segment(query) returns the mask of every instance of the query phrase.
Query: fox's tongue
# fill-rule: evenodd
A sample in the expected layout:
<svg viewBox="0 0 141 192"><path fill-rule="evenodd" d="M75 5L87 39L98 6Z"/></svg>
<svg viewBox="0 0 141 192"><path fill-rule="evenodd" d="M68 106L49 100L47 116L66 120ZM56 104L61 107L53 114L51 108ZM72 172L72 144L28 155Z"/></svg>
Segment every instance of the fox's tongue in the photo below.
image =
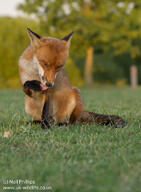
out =
<svg viewBox="0 0 141 192"><path fill-rule="evenodd" d="M48 88L48 87L42 84L40 84L40 85L42 89L43 90L47 90Z"/></svg>

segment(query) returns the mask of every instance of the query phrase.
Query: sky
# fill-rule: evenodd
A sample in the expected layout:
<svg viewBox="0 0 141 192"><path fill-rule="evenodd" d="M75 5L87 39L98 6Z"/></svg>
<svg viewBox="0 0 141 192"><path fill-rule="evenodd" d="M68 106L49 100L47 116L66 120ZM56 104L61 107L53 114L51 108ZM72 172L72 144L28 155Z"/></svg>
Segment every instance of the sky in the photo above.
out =
<svg viewBox="0 0 141 192"><path fill-rule="evenodd" d="M17 4L19 4L19 3L24 1L22 0L0 0L0 16L6 15L11 16L16 16L20 14L16 9Z"/></svg>

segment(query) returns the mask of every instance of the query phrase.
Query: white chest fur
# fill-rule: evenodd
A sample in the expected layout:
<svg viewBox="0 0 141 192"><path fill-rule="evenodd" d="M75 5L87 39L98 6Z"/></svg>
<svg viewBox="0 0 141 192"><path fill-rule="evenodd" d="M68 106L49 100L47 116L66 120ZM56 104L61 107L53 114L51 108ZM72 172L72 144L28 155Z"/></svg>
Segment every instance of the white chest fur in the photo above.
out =
<svg viewBox="0 0 141 192"><path fill-rule="evenodd" d="M39 63L38 58L37 60L36 56L34 56L33 60L36 65L36 67L37 67L40 78L43 76L44 76L44 71L40 64Z"/></svg>
<svg viewBox="0 0 141 192"><path fill-rule="evenodd" d="M19 67L21 67L22 71L20 73L20 78L22 82L22 83L26 83L24 82L30 80L36 80L34 79L39 80L40 80L39 71L39 69L38 69L36 61L34 59L31 61L26 60L22 58L20 58L19 63Z"/></svg>

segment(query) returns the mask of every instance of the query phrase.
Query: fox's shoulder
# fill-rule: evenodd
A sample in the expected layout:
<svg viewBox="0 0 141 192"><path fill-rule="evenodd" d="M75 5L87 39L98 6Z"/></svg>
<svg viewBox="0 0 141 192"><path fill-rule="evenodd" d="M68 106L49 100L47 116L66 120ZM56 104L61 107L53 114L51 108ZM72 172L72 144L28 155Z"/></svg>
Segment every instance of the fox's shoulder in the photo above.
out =
<svg viewBox="0 0 141 192"><path fill-rule="evenodd" d="M33 59L34 54L33 49L31 45L29 45L22 54L21 57L21 58L25 60L30 61Z"/></svg>
<svg viewBox="0 0 141 192"><path fill-rule="evenodd" d="M19 60L18 66L20 78L22 85L27 81L30 80L39 80L38 68L37 67L36 62L35 64L33 57L34 59L34 52L31 46L28 46L22 54Z"/></svg>

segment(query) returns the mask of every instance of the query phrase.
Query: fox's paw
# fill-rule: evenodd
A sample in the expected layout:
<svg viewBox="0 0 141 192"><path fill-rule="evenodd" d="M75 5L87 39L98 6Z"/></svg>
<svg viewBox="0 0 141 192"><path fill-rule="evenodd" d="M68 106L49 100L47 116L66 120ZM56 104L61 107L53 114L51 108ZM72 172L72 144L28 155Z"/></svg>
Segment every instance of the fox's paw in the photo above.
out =
<svg viewBox="0 0 141 192"><path fill-rule="evenodd" d="M37 80L34 80L30 81L26 81L24 84L24 88L27 89L31 89L35 91L42 91L41 82Z"/></svg>
<svg viewBox="0 0 141 192"><path fill-rule="evenodd" d="M50 126L47 120L45 119L43 120L42 120L41 124L41 128L44 129L49 129L50 127Z"/></svg>
<svg viewBox="0 0 141 192"><path fill-rule="evenodd" d="M67 126L69 124L66 122L62 122L64 123L57 123L57 126L60 126L58 127L63 126Z"/></svg>

